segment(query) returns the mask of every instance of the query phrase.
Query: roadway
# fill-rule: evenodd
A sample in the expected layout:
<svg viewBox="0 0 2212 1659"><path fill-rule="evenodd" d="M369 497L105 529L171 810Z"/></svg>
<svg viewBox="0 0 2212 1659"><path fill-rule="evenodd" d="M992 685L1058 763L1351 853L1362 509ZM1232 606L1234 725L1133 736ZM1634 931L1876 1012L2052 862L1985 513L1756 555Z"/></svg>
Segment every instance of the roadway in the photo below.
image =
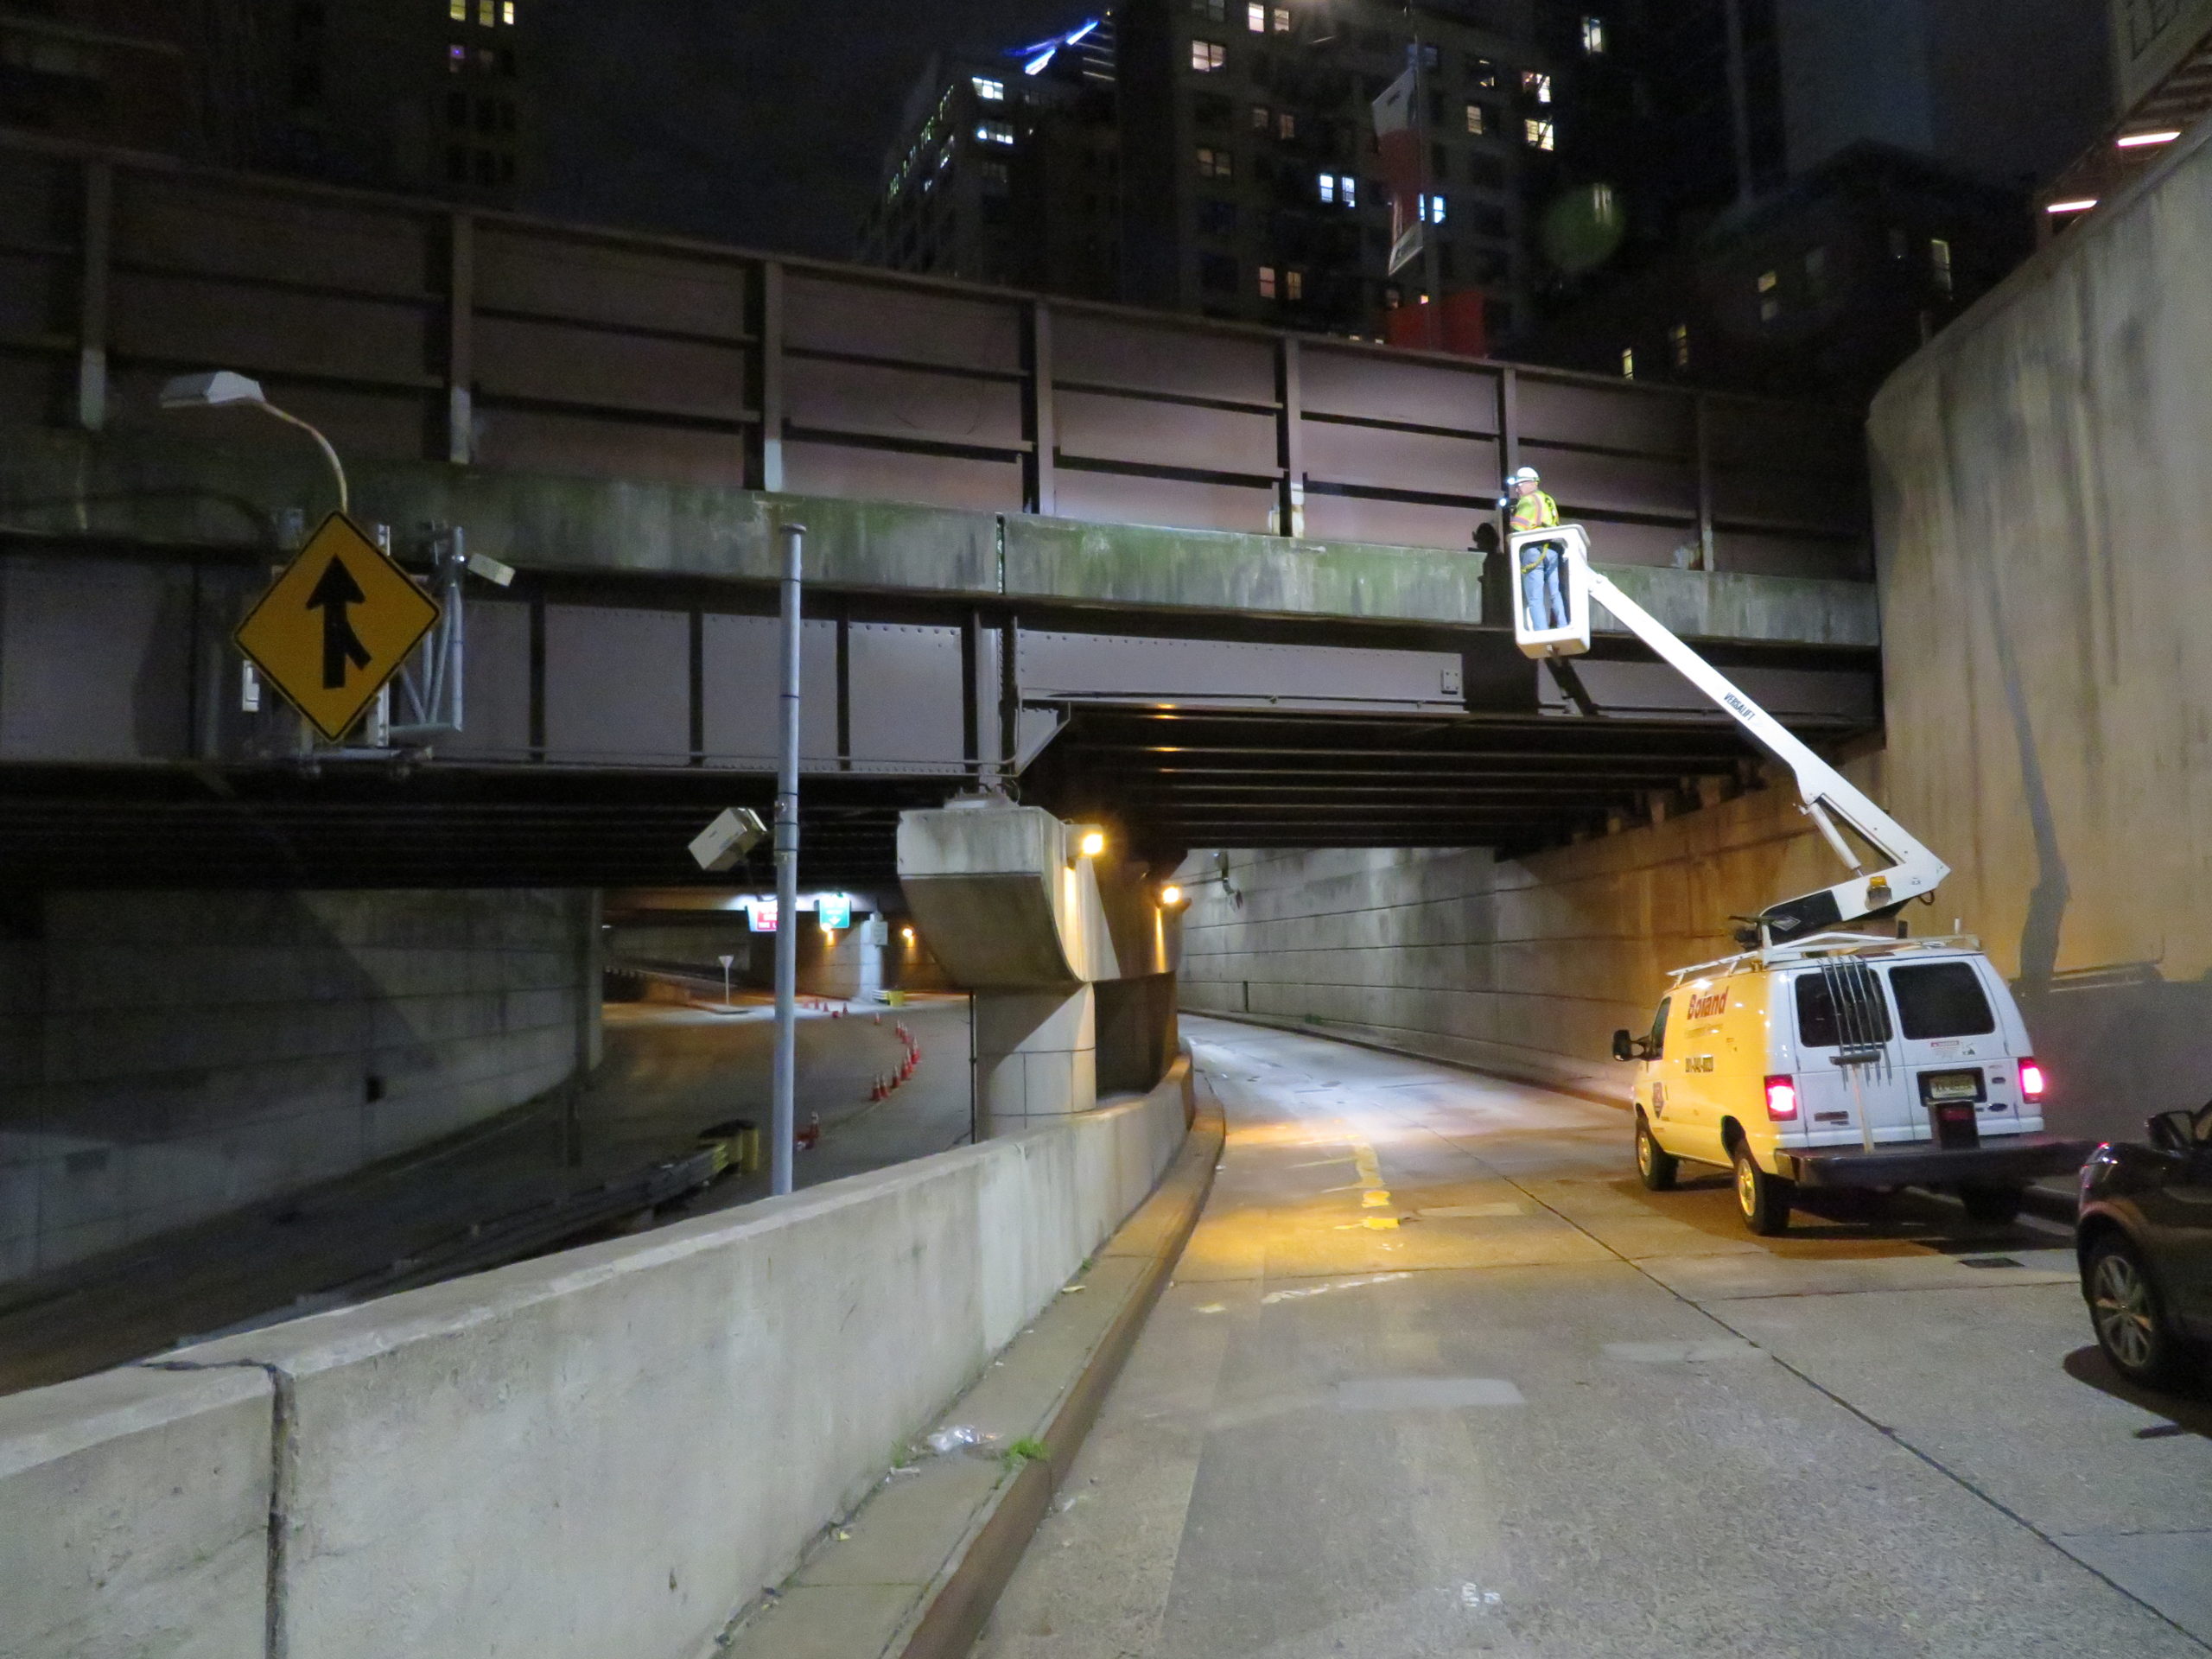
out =
<svg viewBox="0 0 2212 1659"><path fill-rule="evenodd" d="M1271 1659L1484 1653L1560 1659L1767 1654L1856 1659L2202 1655L2212 1650L2212 1407L2135 1394L2105 1369L2092 1345L2064 1230L2044 1223L1977 1230L1940 1200L1907 1197L1868 1213L1803 1214L1780 1240L1745 1235L1724 1173L1688 1168L1682 1191L1651 1195L1635 1181L1622 1113L1581 1100L1306 1037L1191 1017L1185 1029L1227 1116L1229 1140L1211 1202L1176 1274L976 1650L979 1659Z"/></svg>

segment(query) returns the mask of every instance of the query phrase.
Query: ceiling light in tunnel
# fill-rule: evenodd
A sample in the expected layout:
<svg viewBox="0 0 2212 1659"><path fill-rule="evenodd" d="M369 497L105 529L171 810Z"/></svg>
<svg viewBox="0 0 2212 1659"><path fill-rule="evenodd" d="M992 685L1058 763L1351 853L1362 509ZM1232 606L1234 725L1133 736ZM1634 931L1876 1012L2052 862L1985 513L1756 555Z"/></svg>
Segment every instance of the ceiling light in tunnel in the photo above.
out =
<svg viewBox="0 0 2212 1659"><path fill-rule="evenodd" d="M1185 899L1183 891L1179 886L1171 884L1163 887L1160 895L1160 902L1165 907L1174 907L1182 904Z"/></svg>
<svg viewBox="0 0 2212 1659"><path fill-rule="evenodd" d="M1095 858L1103 854L1106 845L1106 837L1102 830L1093 829L1084 831L1078 843L1078 849L1081 855L1087 858Z"/></svg>
<svg viewBox="0 0 2212 1659"><path fill-rule="evenodd" d="M2047 213L2056 215L2086 212L2094 207L2098 202L2097 198L2082 198L2050 203L2045 208Z"/></svg>
<svg viewBox="0 0 2212 1659"><path fill-rule="evenodd" d="M2181 135L2179 130L2162 130L2122 135L2115 141L2118 148L2133 149L2160 145L2177 141Z"/></svg>

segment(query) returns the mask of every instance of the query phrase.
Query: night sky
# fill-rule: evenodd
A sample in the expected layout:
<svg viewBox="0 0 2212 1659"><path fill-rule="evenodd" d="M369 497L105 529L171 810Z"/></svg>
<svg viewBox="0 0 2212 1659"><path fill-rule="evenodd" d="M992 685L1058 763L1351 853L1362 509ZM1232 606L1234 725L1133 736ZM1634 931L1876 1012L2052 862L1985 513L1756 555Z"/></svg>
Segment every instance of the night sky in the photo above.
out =
<svg viewBox="0 0 2212 1659"><path fill-rule="evenodd" d="M545 24L545 120L550 186L531 207L552 216L702 236L775 251L847 257L907 92L934 48L1013 46L1065 29L1090 13L1081 0L537 0Z"/></svg>

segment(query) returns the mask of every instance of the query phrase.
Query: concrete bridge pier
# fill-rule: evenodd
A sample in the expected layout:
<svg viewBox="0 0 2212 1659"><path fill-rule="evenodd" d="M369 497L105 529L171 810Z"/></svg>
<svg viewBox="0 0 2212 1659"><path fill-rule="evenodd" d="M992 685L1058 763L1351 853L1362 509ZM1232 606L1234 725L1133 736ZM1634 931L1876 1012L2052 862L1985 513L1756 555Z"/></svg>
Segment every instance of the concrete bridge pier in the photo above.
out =
<svg viewBox="0 0 2212 1659"><path fill-rule="evenodd" d="M902 815L898 835L899 874L916 920L953 982L975 994L978 1137L1007 1135L1093 1109L1101 1093L1150 1089L1164 1075L1175 1051L1173 979L1180 935L1176 914L1160 906L1148 867L1121 860L1100 831L990 796Z"/></svg>

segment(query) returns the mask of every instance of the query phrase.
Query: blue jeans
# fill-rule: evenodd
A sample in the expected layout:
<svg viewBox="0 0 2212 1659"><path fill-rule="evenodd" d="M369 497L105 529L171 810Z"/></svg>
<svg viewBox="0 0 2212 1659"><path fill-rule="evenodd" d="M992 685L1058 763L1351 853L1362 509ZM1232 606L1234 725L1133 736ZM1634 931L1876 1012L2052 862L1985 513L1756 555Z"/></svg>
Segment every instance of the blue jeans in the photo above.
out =
<svg viewBox="0 0 2212 1659"><path fill-rule="evenodd" d="M1569 626L1569 609L1561 588L1562 543L1544 543L1524 545L1521 556L1524 563L1521 577L1529 628L1533 632L1549 632Z"/></svg>

